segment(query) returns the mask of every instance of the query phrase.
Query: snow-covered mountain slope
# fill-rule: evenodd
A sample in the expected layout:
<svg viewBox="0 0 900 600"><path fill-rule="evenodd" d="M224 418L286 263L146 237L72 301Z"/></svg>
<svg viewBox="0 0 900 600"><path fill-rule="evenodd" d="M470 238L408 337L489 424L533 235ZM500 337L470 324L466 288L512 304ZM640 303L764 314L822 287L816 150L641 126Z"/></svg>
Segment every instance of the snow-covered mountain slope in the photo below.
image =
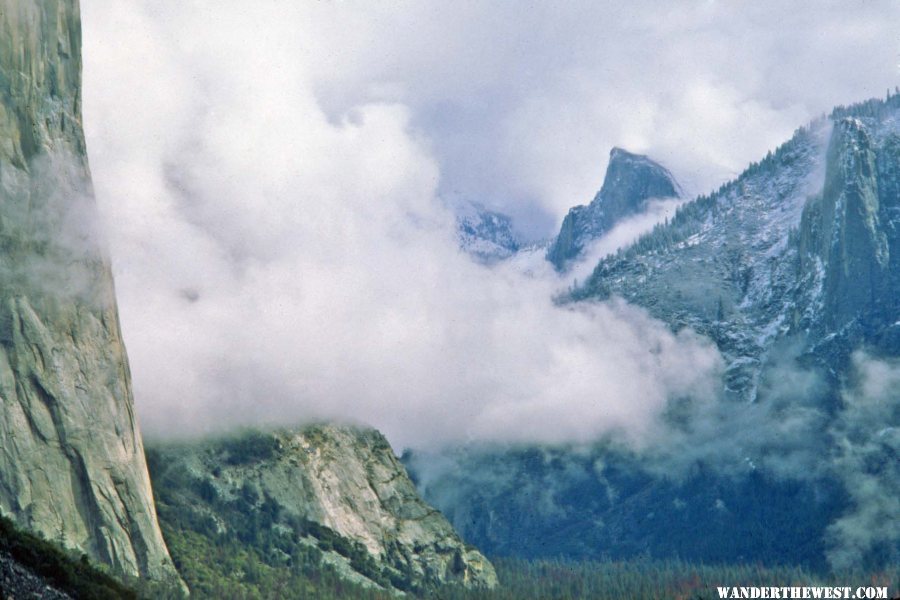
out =
<svg viewBox="0 0 900 600"><path fill-rule="evenodd" d="M830 119L821 119L797 131L791 140L716 192L682 206L670 222L660 226L627 249L600 261L589 280L572 297L577 300L617 295L643 307L675 328L689 326L715 340L728 362L727 390L745 399L756 399L761 368L779 341L790 339L804 352L816 349L828 339L844 338L867 323L884 321L888 337L897 315L896 292L897 236L898 99L895 95L885 102L875 101L835 111ZM851 351L864 342L872 343L879 334L859 330L840 352L818 356L831 372L845 364ZM900 347L884 348L895 354Z"/></svg>
<svg viewBox="0 0 900 600"><path fill-rule="evenodd" d="M525 263L523 272L546 271L531 264L538 253L540 260L549 261L561 281L583 280L598 261L619 248L628 246L641 234L651 230L654 225L673 215L675 208L684 202L679 184L667 169L645 156L630 153L615 146L610 153L610 158L602 187L589 205L575 206L567 213L558 236L525 244L514 231L512 219L507 215L472 203L457 208L457 235L460 248L479 262L489 265L515 258L516 263ZM555 277L552 273L546 272L547 277Z"/></svg>

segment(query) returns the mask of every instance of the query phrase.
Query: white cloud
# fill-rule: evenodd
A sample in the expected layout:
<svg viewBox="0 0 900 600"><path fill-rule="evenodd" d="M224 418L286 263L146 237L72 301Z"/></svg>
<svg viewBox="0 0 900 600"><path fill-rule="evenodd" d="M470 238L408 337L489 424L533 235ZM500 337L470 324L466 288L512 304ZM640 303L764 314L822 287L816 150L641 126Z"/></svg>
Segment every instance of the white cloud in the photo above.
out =
<svg viewBox="0 0 900 600"><path fill-rule="evenodd" d="M549 301L559 283L553 276L475 265L458 251L446 199L457 195L510 211L533 233L545 233L570 205L589 200L601 180L604 160L613 143L657 155L681 177L701 188L763 153L808 117L834 102L878 93L894 73L895 53L875 44L891 35L869 6L846 17L836 6L801 15L772 4L769 17L752 8L739 15L717 5L699 5L663 16L653 4L514 5L505 3L399 4L132 2L84 0L85 124L100 208L107 222L141 422L151 435L185 434L251 422L289 423L309 418L352 418L379 426L399 445L476 438L582 440L613 428L646 431L670 394L712 394L720 359L710 344L686 334L676 337L641 311L618 303L562 310ZM840 36L847 58L817 37ZM782 71L802 73L803 86Z"/></svg>
<svg viewBox="0 0 900 600"><path fill-rule="evenodd" d="M850 508L827 528L827 538L831 545L826 555L832 567L838 570L866 564L879 551L887 555L900 537L900 469L895 458L900 450L900 432L895 425L900 419L900 404L896 401L900 393L900 361L887 359L877 359L857 351L853 356L855 385L844 393L844 404L829 432L834 440L834 456L831 467L846 487L850 500Z"/></svg>
<svg viewBox="0 0 900 600"><path fill-rule="evenodd" d="M300 20L283 19L302 41L302 56L310 62L309 81L327 114L338 117L353 106L374 100L399 101L410 108L413 124L429 135L442 171L440 192L511 212L529 233L548 236L569 206L589 201L600 184L610 146L618 145L662 159L695 192L707 192L791 135L795 128L837 104L878 96L897 83L899 41L895 32L900 6L887 1L859 4L758 2L743 7L714 2L667 4L652 1L634 2L505 3L472 1L452 3L305 5Z"/></svg>

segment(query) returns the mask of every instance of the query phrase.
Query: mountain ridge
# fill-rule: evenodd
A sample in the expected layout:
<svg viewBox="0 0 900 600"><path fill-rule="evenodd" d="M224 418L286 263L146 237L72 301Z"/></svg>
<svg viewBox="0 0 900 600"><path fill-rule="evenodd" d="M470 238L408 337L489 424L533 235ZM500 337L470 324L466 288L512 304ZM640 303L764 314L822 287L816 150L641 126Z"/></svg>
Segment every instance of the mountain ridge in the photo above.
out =
<svg viewBox="0 0 900 600"><path fill-rule="evenodd" d="M388 591L422 591L452 584L474 589L491 588L498 584L492 565L480 552L464 543L441 513L423 501L384 436L374 429L324 424L265 432L255 431L203 441L149 447L151 472L166 536L180 549L180 540L198 534L220 546L236 541L266 557L273 567L328 569L357 586ZM199 560L173 550L177 561L186 564ZM189 583L193 583L191 568L185 573Z"/></svg>
<svg viewBox="0 0 900 600"><path fill-rule="evenodd" d="M725 360L721 399L712 405L694 405L689 398L673 398L661 418L661 436L639 452L605 438L585 447L483 447L448 451L437 460L412 452L406 459L426 498L444 511L465 536L489 552L529 556L626 557L643 554L706 560L798 562L817 569L896 564L900 551L900 531L884 523L900 523L900 470L895 459L900 453L900 315L897 301L900 277L900 93L841 108L797 130L792 138L716 191L681 205L674 217L598 263L585 283L559 299L563 303L594 302L619 297L644 309L675 331L688 327L713 340ZM560 531L578 532L577 539L559 535Z"/></svg>

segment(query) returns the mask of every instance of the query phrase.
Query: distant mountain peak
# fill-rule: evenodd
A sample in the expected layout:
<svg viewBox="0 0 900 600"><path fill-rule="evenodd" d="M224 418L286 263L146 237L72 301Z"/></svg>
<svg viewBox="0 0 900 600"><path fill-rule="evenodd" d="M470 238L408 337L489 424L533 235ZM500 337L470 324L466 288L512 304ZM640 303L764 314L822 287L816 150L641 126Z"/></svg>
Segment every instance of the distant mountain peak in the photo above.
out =
<svg viewBox="0 0 900 600"><path fill-rule="evenodd" d="M609 154L611 160L615 158L624 158L641 159L646 160L652 163L657 164L645 155L640 154L629 151L619 146L613 146L610 151Z"/></svg>
<svg viewBox="0 0 900 600"><path fill-rule="evenodd" d="M466 252L481 263L490 264L508 258L517 252L521 246L520 242L513 230L512 220L508 215L487 209L479 205L472 204L461 211L457 218L457 235L460 247Z"/></svg>
<svg viewBox="0 0 900 600"><path fill-rule="evenodd" d="M644 155L632 153L620 147L613 147L610 152L608 165L602 187L589 205L572 207L564 220L559 234L548 251L547 258L560 271L565 270L569 262L579 256L589 242L602 236L623 218L639 213L645 209L650 199L680 197L681 189L674 177L665 167Z"/></svg>
<svg viewBox="0 0 900 600"><path fill-rule="evenodd" d="M676 197L680 195L680 187L671 173L665 167L646 156L629 152L619 147L613 147L610 152L610 158L600 196L608 207L611 202L619 201L624 204L633 205L650 198Z"/></svg>

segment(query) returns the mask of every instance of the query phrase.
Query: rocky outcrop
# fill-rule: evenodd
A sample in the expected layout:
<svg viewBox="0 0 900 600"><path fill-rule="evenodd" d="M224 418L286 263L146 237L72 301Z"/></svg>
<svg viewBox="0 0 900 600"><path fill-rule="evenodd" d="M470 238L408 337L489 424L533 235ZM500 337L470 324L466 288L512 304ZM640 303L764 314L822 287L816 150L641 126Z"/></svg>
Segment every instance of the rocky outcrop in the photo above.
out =
<svg viewBox="0 0 900 600"><path fill-rule="evenodd" d="M53 586L53 585L17 561L9 555L0 551L0 598L31 598L37 600L72 600L71 596Z"/></svg>
<svg viewBox="0 0 900 600"><path fill-rule="evenodd" d="M589 205L573 207L565 217L559 234L548 251L547 258L559 270L564 270L569 261L579 256L589 242L603 235L624 218L642 212L650 199L679 197L679 187L671 173L662 166L645 156L630 153L620 148L612 148L603 186Z"/></svg>
<svg viewBox="0 0 900 600"><path fill-rule="evenodd" d="M250 433L221 441L161 447L151 449L153 478L162 504L178 508L173 512L181 522L203 523L204 519L215 521L215 536L238 532L249 522L254 523L248 536L258 540L271 535L288 535L291 539L280 547L295 547L298 542L315 544L326 553L322 562L340 566L334 548L351 560L337 571L356 584L365 581L388 588L417 589L455 583L470 587L493 587L497 580L492 565L475 549L465 545L443 515L423 501L384 437L375 430L331 425L323 425L273 433Z"/></svg>
<svg viewBox="0 0 900 600"><path fill-rule="evenodd" d="M120 330L109 262L99 242L81 119L81 72L79 7L77 1L53 0L27 2L0 0L0 404L0 511L31 530L107 564L120 573L165 579L177 577L157 524L141 438L135 420L128 364Z"/></svg>

